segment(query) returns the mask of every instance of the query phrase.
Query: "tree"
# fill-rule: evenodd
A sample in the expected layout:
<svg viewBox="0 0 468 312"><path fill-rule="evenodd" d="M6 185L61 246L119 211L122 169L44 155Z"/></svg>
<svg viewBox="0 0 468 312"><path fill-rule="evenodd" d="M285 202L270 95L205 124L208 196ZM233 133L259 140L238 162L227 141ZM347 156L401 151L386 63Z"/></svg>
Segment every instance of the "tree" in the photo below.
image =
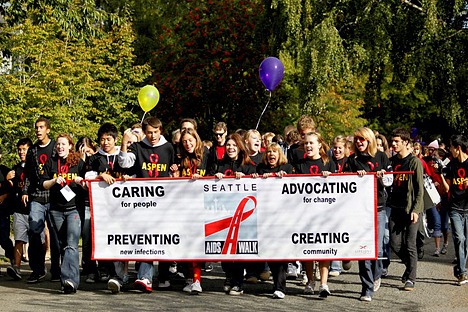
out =
<svg viewBox="0 0 468 312"><path fill-rule="evenodd" d="M154 73L153 78L161 93L161 102L157 112L166 120L173 120L173 116L196 118L207 136L215 121L226 121L230 127L254 128L262 107L259 98L259 92L263 90L258 75L258 66L264 57L261 40L257 37L255 24L263 9L258 0L251 1L235 0L210 1L186 1L188 9L176 25L163 25L160 37L161 48L155 52L151 65Z"/></svg>
<svg viewBox="0 0 468 312"><path fill-rule="evenodd" d="M7 73L0 75L0 108L3 112L4 123L0 127L1 144L13 153L16 141L21 137L33 135L33 123L41 114L52 120L53 136L60 132L72 133L75 137L86 136L94 139L99 125L106 120L122 127L131 125L139 119L136 113L140 111L136 101L138 89L149 74L148 66L133 66L135 58L132 46L134 38L130 22L125 19L108 17L93 6L93 1L59 1L63 6L52 6L42 3L39 8L29 7L20 18L15 12L16 4L13 0L11 8L13 12L11 16L7 12L4 19L11 24L2 25L0 49L12 59L12 68ZM88 15L97 18L90 21Z"/></svg>

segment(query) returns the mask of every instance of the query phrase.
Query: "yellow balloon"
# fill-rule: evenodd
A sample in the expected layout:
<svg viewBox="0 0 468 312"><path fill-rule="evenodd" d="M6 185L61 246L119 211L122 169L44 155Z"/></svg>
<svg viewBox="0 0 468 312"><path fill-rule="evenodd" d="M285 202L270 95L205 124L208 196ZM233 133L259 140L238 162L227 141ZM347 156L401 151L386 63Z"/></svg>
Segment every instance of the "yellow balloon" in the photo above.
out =
<svg viewBox="0 0 468 312"><path fill-rule="evenodd" d="M160 98L160 96L159 92L157 88L151 85L145 85L147 86L142 87L138 95L138 101L140 106L143 110L144 112L148 112L154 108L158 103Z"/></svg>

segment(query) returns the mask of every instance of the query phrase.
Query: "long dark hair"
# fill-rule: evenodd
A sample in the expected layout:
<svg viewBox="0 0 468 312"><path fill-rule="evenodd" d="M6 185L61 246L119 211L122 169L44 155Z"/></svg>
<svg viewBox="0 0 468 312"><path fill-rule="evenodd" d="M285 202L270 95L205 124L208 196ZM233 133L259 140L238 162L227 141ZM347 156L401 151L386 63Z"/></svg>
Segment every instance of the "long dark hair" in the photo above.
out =
<svg viewBox="0 0 468 312"><path fill-rule="evenodd" d="M189 168L191 165L191 163L194 159L198 167L202 163L204 152L204 146L202 141L198 134L195 130L191 129L184 129L181 133L179 144L180 153L182 161L181 162L184 168ZM194 152L195 158L187 152L183 144L183 136L188 134L195 138L196 142Z"/></svg>

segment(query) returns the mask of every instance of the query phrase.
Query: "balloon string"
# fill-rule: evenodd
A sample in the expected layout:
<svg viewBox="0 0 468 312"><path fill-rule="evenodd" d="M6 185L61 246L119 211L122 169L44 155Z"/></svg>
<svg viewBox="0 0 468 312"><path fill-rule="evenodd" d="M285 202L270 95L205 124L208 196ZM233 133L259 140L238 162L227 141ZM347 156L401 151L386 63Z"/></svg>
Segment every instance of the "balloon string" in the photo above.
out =
<svg viewBox="0 0 468 312"><path fill-rule="evenodd" d="M141 120L140 124L143 124L143 121L146 114L146 112L144 112L144 114Z"/></svg>
<svg viewBox="0 0 468 312"><path fill-rule="evenodd" d="M268 101L263 110L258 120L257 124L255 128L255 130L257 130L262 117L266 110L268 105L269 105L271 99L272 93L273 92L269 91L269 97Z"/></svg>

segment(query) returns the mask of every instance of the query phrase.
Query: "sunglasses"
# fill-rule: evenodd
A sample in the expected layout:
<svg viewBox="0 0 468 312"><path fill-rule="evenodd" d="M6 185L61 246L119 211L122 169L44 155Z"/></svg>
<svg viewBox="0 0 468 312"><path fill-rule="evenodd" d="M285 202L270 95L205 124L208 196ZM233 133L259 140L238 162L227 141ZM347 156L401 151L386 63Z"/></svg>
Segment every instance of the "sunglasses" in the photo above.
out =
<svg viewBox="0 0 468 312"><path fill-rule="evenodd" d="M224 135L224 131L223 133L214 133L215 136L220 137Z"/></svg>
<svg viewBox="0 0 468 312"><path fill-rule="evenodd" d="M357 136L359 137L354 137L354 141L357 142L362 142L366 141L366 139L362 137Z"/></svg>

